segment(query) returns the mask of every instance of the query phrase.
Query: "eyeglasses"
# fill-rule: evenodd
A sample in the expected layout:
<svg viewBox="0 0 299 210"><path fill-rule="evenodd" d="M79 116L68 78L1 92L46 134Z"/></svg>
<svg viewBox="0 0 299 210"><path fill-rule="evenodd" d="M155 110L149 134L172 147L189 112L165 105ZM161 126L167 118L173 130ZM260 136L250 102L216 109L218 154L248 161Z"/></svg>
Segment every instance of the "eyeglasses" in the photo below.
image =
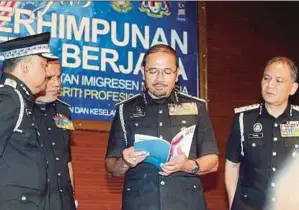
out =
<svg viewBox="0 0 299 210"><path fill-rule="evenodd" d="M177 72L176 70L174 71L170 68L159 69L157 68L147 68L149 69L145 69L145 72L149 73L150 75L155 76L159 75L161 73L163 75L169 76L176 73Z"/></svg>

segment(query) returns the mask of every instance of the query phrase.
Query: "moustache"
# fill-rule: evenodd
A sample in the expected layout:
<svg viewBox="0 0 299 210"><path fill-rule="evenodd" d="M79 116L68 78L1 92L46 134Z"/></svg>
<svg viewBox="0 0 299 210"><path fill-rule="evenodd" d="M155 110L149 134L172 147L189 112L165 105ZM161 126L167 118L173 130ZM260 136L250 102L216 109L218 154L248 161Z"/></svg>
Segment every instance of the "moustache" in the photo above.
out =
<svg viewBox="0 0 299 210"><path fill-rule="evenodd" d="M157 86L157 85L166 87L167 85L168 84L160 83L154 83L153 86Z"/></svg>

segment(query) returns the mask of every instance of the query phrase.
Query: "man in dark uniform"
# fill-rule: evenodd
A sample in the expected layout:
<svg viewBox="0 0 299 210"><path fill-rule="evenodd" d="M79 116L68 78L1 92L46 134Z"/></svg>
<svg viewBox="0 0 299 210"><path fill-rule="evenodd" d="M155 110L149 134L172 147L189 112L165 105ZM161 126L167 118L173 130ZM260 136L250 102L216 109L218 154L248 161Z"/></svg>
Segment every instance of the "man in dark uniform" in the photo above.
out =
<svg viewBox="0 0 299 210"><path fill-rule="evenodd" d="M116 176L120 176L125 175L125 181L123 191L122 210L180 210L184 209L195 210L206 210L206 205L200 180L200 175L216 171L218 167L218 150L214 135L213 129L205 107L205 101L179 92L174 88L178 79L178 58L175 50L166 45L160 44L150 48L145 55L143 64L144 78L146 89L143 93L123 102L118 105L116 115L113 121L109 139L106 157L106 167L109 175ZM161 170L152 164L147 163L142 161L149 155L143 151L134 151L135 134L151 135L152 136L162 138L169 142L178 133L194 126L194 128L189 147L190 151L187 154L180 150L175 158L161 165Z"/></svg>
<svg viewBox="0 0 299 210"><path fill-rule="evenodd" d="M225 172L225 178L229 201L232 210L263 210L268 190L275 189L276 185L276 180L271 178L282 168L282 164L288 154L296 156L296 152L299 147L299 107L289 103L289 96L295 94L298 87L297 80L297 68L293 62L289 58L283 57L275 57L269 61L265 68L261 84L261 91L264 103L247 106L235 109L235 116L232 127L227 149ZM277 201L275 197L268 198L273 202Z"/></svg>
<svg viewBox="0 0 299 210"><path fill-rule="evenodd" d="M41 92L38 96L36 100L37 105L36 110L36 116L37 126L39 127L41 135L46 137L42 139L43 149L45 155L49 161L48 168L48 197L46 207L47 210L75 210L75 205L74 201L72 183L73 185L73 177L70 136L70 131L74 129L71 120L71 116L69 108L69 105L59 99L58 98L61 85L61 70L59 60L57 59L48 62L47 72L49 76L45 92Z"/></svg>
<svg viewBox="0 0 299 210"><path fill-rule="evenodd" d="M47 161L44 157L40 143L41 139L39 130L36 126L33 110L35 98L34 95L44 90L46 86L46 76L47 59L51 54L48 43L50 38L50 33L41 34L19 38L5 42L0 43L0 54L4 58L3 71L0 88L0 181L0 210L43 210L44 208L47 189L47 172L46 174Z"/></svg>

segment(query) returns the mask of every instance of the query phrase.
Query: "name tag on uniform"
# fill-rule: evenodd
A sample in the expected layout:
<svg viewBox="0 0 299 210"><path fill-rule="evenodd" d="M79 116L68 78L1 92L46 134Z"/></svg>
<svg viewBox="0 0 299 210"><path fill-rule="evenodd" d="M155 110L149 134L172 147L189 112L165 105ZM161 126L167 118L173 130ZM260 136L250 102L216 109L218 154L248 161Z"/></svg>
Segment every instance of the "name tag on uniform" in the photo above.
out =
<svg viewBox="0 0 299 210"><path fill-rule="evenodd" d="M281 136L284 137L299 137L299 125L298 121L291 121L287 122L287 124L280 124L280 128Z"/></svg>
<svg viewBox="0 0 299 210"><path fill-rule="evenodd" d="M250 134L249 133L248 138L263 138L263 133L252 133L254 134Z"/></svg>
<svg viewBox="0 0 299 210"><path fill-rule="evenodd" d="M182 103L178 105L176 104L168 104L169 115L171 116L176 115L197 115L198 113L198 108L196 103L190 102L192 103Z"/></svg>
<svg viewBox="0 0 299 210"><path fill-rule="evenodd" d="M74 130L74 127L72 121L67 118L67 117L63 115L58 113L54 118L53 116L54 122L55 120L56 127L69 130Z"/></svg>

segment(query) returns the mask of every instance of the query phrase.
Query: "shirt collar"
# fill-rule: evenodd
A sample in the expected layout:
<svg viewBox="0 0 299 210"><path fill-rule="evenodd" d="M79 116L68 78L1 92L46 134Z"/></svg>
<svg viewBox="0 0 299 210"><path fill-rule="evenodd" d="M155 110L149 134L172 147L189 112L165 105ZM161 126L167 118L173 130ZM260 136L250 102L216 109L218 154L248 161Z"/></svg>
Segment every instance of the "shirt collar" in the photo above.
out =
<svg viewBox="0 0 299 210"><path fill-rule="evenodd" d="M292 117L293 113L293 109L291 104L289 102L285 110L284 111L279 117L284 117L282 118L286 117L287 118ZM260 106L259 111L259 115L262 116L271 116L266 108L264 103L261 103Z"/></svg>
<svg viewBox="0 0 299 210"><path fill-rule="evenodd" d="M15 82L16 84L15 88L19 90L25 99L31 102L35 102L35 97L30 90L26 84L22 82L22 81L13 75L8 73L4 72L1 79L1 83L5 84L8 83Z"/></svg>

